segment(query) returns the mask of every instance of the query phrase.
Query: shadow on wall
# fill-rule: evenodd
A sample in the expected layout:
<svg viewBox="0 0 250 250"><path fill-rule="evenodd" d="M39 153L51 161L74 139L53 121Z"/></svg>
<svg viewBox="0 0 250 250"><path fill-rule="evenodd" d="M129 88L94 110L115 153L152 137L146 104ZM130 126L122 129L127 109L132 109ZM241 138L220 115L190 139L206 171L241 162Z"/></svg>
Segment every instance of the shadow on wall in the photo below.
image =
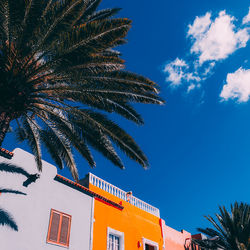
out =
<svg viewBox="0 0 250 250"><path fill-rule="evenodd" d="M0 225L4 226L8 226L12 229L16 231L18 231L18 227L16 223L12 217L9 213L0 208Z"/></svg>
<svg viewBox="0 0 250 250"><path fill-rule="evenodd" d="M33 175L31 175L26 171L23 168L15 166L15 165L4 163L0 163L0 172L6 172L14 174L19 174L23 175L28 178L27 179L23 184L23 186L28 186L25 184L29 183L29 184L35 181L36 179L33 178ZM0 208L0 225L4 226L8 226L12 229L16 231L18 231L18 227L15 221L11 215L6 211ZM0 188L0 194L5 193L17 194L22 195L26 195L26 194L17 190L7 189Z"/></svg>

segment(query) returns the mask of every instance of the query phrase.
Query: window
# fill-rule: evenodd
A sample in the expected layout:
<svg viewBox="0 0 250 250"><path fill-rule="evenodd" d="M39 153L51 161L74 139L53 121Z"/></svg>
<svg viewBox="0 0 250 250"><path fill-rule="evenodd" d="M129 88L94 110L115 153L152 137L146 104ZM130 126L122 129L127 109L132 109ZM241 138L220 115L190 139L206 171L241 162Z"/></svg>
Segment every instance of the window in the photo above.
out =
<svg viewBox="0 0 250 250"><path fill-rule="evenodd" d="M151 245L147 244L145 244L145 250L155 250L155 247Z"/></svg>
<svg viewBox="0 0 250 250"><path fill-rule="evenodd" d="M158 250L159 248L158 243L152 241L147 239L143 238L143 250Z"/></svg>
<svg viewBox="0 0 250 250"><path fill-rule="evenodd" d="M113 229L112 228L108 228L107 235L107 250L124 250L124 233Z"/></svg>
<svg viewBox="0 0 250 250"><path fill-rule="evenodd" d="M118 236L111 234L109 234L109 249L115 250L119 250L120 246L120 238Z"/></svg>
<svg viewBox="0 0 250 250"><path fill-rule="evenodd" d="M50 219L47 240L48 243L51 243L59 245L68 247L69 245L70 228L71 224L71 216L61 212L51 209Z"/></svg>

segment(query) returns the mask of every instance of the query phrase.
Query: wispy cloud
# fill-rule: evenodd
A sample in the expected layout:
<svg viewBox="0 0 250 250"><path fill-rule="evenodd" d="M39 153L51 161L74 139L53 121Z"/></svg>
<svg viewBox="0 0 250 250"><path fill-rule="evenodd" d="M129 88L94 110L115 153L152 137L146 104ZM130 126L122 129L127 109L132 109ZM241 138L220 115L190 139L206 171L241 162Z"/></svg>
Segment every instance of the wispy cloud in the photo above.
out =
<svg viewBox="0 0 250 250"><path fill-rule="evenodd" d="M226 11L222 11L215 17L211 12L207 12L204 16L197 16L194 20L188 27L187 34L186 33L187 38L191 40L191 45L188 54L183 59L178 58L166 64L163 71L167 76L165 81L169 82L171 87L178 86L185 84L188 93L193 90L200 87L203 81L204 81L212 74L217 63L227 58L237 50L246 46L250 38L249 29L245 24L250 21L250 10L247 16L243 17L242 25L235 26L236 18L226 13Z"/></svg>
<svg viewBox="0 0 250 250"><path fill-rule="evenodd" d="M194 90L195 89L202 87L201 86L201 84L195 84L193 83L189 85L187 89L187 93L188 93Z"/></svg>
<svg viewBox="0 0 250 250"><path fill-rule="evenodd" d="M234 99L238 101L239 102L246 102L249 100L250 96L250 69L246 69L240 68L238 70L233 73L231 73L227 74L226 83L223 87L220 96L222 100L226 101L230 99Z"/></svg>
<svg viewBox="0 0 250 250"><path fill-rule="evenodd" d="M250 9L249 7L249 12L248 13L243 19L242 23L245 24L250 23Z"/></svg>
<svg viewBox="0 0 250 250"><path fill-rule="evenodd" d="M166 81L172 82L171 83L172 86L176 86L180 85L183 81L192 81L199 82L201 79L196 75L198 74L189 72L189 66L184 60L177 58L175 60L165 65L163 72L167 73L168 75L166 79Z"/></svg>

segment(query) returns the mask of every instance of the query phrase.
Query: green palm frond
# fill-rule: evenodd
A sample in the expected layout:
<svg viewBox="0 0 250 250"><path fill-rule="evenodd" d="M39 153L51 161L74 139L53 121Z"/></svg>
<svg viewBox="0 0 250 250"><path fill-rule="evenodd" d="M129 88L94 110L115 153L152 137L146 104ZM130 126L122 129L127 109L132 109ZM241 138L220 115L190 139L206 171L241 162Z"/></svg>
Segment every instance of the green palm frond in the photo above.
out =
<svg viewBox="0 0 250 250"><path fill-rule="evenodd" d="M119 8L99 10L100 0L3 0L0 3L0 100L0 146L7 131L10 122L16 120L18 125L15 131L19 141L27 141L34 155L39 170L42 170L42 144L46 148L60 169L66 166L70 169L74 178L78 180L78 173L73 155L74 148L85 158L92 168L96 165L90 149L93 148L101 153L119 168L125 168L116 150L117 146L129 157L145 167L149 165L145 155L130 135L105 114L115 113L139 125L143 124L143 119L133 106L133 103L160 104L165 102L158 96L159 88L154 82L145 77L125 70L125 65L120 53L116 48L126 42L126 37L131 25L131 20L114 16L119 12Z"/></svg>
<svg viewBox="0 0 250 250"><path fill-rule="evenodd" d="M93 13L95 13L98 7L102 0L87 0L85 4L85 7L80 19L81 22L86 22L86 20L87 20L89 16L93 15Z"/></svg>
<svg viewBox="0 0 250 250"><path fill-rule="evenodd" d="M78 176L78 172L76 166L72 152L71 146L69 141L64 134L60 133L60 131L55 128L51 127L50 126L50 130L46 131L46 134L49 134L52 140L54 141L56 148L57 154L60 158L62 162L66 162L65 163L69 168L71 172L73 177L77 180Z"/></svg>
<svg viewBox="0 0 250 250"><path fill-rule="evenodd" d="M216 219L211 216L207 216L208 221L212 224L214 228L208 228L204 229L198 228L198 230L208 236L208 239L200 241L195 239L194 242L198 244L202 247L208 247L204 249L215 249L238 250L250 250L250 208L249 204L245 203L241 203L235 202L231 207L231 212L227 211L227 209L223 206L219 208L220 213L215 215Z"/></svg>
<svg viewBox="0 0 250 250"><path fill-rule="evenodd" d="M42 167L41 151L40 140L40 128L39 126L34 119L30 118L27 116L23 122L23 125L27 135L27 140L30 147L33 153L34 154L38 169L39 170L41 171Z"/></svg>
<svg viewBox="0 0 250 250"><path fill-rule="evenodd" d="M94 12L92 15L86 16L86 21L88 22L104 19L109 18L117 14L121 9L119 8L115 8L111 9L107 9Z"/></svg>

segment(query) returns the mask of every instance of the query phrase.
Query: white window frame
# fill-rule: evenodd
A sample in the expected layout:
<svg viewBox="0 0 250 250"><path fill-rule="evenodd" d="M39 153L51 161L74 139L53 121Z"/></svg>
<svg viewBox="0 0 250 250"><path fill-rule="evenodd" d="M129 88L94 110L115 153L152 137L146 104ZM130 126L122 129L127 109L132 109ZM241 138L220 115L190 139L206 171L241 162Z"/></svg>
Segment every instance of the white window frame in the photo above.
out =
<svg viewBox="0 0 250 250"><path fill-rule="evenodd" d="M119 247L120 249L118 250L124 250L124 232L121 232L112 228L108 227L107 230L107 250L108 250L109 242L109 235L111 234L116 236L119 237L120 241L119 240L120 245Z"/></svg>
<svg viewBox="0 0 250 250"><path fill-rule="evenodd" d="M143 238L143 250L146 250L146 245L145 247L146 244L150 245L154 247L154 250L159 250L159 246L158 243L155 242L145 238Z"/></svg>

